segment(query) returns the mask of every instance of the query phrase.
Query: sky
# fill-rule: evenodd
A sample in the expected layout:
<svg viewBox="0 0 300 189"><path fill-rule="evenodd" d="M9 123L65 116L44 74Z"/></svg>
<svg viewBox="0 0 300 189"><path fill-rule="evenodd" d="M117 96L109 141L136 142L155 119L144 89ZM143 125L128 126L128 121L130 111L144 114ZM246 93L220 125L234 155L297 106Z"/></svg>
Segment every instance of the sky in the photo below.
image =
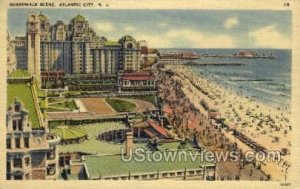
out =
<svg viewBox="0 0 300 189"><path fill-rule="evenodd" d="M28 13L33 11L37 12L41 12L49 17L51 24L55 24L57 20L62 20L67 23L78 14L82 15L88 20L91 27L96 31L99 36L104 36L111 40L117 40L123 36L128 34L133 36L136 40L147 40L149 47L160 48L266 48L287 49L291 48L291 11L268 11L264 10L260 11L256 10L243 11L233 10L131 10L111 10L63 9L46 9L42 10L18 9L9 9L8 14L8 32L14 37L26 34L26 18Z"/></svg>

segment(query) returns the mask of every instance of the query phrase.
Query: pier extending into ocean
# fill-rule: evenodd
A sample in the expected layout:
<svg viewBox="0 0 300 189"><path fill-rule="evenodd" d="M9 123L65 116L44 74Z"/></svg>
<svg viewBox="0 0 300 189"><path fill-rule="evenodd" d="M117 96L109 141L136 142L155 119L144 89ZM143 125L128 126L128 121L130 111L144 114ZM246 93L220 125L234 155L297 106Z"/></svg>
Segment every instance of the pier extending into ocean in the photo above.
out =
<svg viewBox="0 0 300 189"><path fill-rule="evenodd" d="M200 62L190 62L185 65L192 66L241 66L245 65L245 63L237 62L204 62L206 63Z"/></svg>

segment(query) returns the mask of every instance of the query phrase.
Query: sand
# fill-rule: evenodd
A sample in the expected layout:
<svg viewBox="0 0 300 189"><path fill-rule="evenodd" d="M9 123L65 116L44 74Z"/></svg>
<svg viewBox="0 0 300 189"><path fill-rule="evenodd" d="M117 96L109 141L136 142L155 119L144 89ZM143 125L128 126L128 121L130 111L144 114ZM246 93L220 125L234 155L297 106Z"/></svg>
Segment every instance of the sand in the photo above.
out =
<svg viewBox="0 0 300 189"><path fill-rule="evenodd" d="M290 112L288 111L278 109L256 101L229 89L227 89L213 81L199 74L195 74L190 68L180 65L172 66L174 65L169 65L165 68L172 70L176 74L173 78L182 85L182 90L187 98L202 112L204 112L207 117L207 112L200 103L201 100L206 102L209 108L216 109L220 112L221 117L226 119L226 123L231 129L235 129L242 133L268 150L276 150L289 149L291 144L290 137L291 128L290 117ZM289 164L289 155L285 156L282 156L282 162ZM238 145L245 151L250 150L244 145ZM269 163L264 168L267 173L271 166ZM277 164L279 168L283 165ZM280 176L282 179L282 174Z"/></svg>
<svg viewBox="0 0 300 189"><path fill-rule="evenodd" d="M84 105L86 109L88 112L92 112L96 115L114 115L118 113L106 102L104 98L81 98L80 100Z"/></svg>

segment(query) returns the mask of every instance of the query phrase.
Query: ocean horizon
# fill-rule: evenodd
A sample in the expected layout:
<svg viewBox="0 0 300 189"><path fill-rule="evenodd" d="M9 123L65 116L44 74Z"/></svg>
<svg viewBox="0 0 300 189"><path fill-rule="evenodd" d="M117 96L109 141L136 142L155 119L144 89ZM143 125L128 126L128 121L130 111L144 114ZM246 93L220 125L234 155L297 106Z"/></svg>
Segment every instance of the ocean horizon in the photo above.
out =
<svg viewBox="0 0 300 189"><path fill-rule="evenodd" d="M244 96L269 105L273 107L289 110L290 109L291 95L291 49L271 49L243 48L221 49L220 48L214 49L192 48L162 48L158 50L163 52L170 51L185 51L194 52L200 55L206 54L213 55L231 55L243 51L253 51L261 55L263 54L268 55L272 54L276 58L272 59L263 58L251 59L228 58L202 57L194 62L207 63L220 63L222 62L243 63L243 66L190 66L193 71L197 74L200 74L206 76L228 89L236 92Z"/></svg>

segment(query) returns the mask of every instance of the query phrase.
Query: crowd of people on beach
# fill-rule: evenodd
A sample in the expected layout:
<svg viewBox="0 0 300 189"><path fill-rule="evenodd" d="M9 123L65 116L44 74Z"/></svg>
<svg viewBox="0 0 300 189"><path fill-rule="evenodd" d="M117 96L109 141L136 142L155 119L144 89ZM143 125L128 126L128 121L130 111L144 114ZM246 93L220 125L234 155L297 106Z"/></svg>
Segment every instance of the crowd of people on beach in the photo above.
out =
<svg viewBox="0 0 300 189"><path fill-rule="evenodd" d="M159 97L163 103L165 105L169 106L174 112L168 116L168 118L176 131L179 137L192 140L196 140L202 147L208 150L221 151L239 150L236 143L229 140L219 127L213 127L209 118L204 109L199 111L199 109L184 92L185 86L185 82L177 78L178 76L164 72L159 73ZM270 179L270 175L266 174L260 169L261 165L251 162L245 163L245 161L234 162L230 161L225 161L223 162L218 162L218 176L217 180L266 180Z"/></svg>
<svg viewBox="0 0 300 189"><path fill-rule="evenodd" d="M227 89L223 86L218 85L215 81L195 73L187 67L178 65L165 68L165 70L171 70L171 75L166 72L161 72L159 76L159 90L160 98L175 110L171 120L180 137L191 137L196 136L206 148L212 148L222 150L227 150L238 146L228 138L228 134L217 127L213 127L209 118L209 110L217 111L219 116L223 119L225 124L231 130L235 130L250 138L265 149L270 150L280 150L285 156L278 164L281 170L285 170L285 175L289 164L289 149L290 145L289 136L291 129L290 114L264 104ZM261 172L261 174L255 172L257 176L252 176L251 179L258 180L262 180L267 179L268 174ZM226 170L230 167L236 167L228 162L224 162L220 165ZM240 175L230 175L228 179L238 178L241 179ZM223 179L227 178L228 171L224 171L224 175ZM260 171L254 165L251 169ZM242 145L238 145L241 150L245 150ZM245 175L241 177L246 179Z"/></svg>
<svg viewBox="0 0 300 189"><path fill-rule="evenodd" d="M215 83L214 81L195 73L186 67L182 66L180 67L173 67L172 69L177 75L183 83L183 87L187 89L185 94L189 94L193 96L194 99L205 100L208 105L212 108L217 109L226 120L229 126L243 132L250 137L254 138L265 146L267 146L269 150L276 150L290 147L290 141L288 141L288 135L292 129L290 121L290 112L274 108L262 103L258 102L253 99L241 95L225 88ZM204 90L206 94L202 92Z"/></svg>

